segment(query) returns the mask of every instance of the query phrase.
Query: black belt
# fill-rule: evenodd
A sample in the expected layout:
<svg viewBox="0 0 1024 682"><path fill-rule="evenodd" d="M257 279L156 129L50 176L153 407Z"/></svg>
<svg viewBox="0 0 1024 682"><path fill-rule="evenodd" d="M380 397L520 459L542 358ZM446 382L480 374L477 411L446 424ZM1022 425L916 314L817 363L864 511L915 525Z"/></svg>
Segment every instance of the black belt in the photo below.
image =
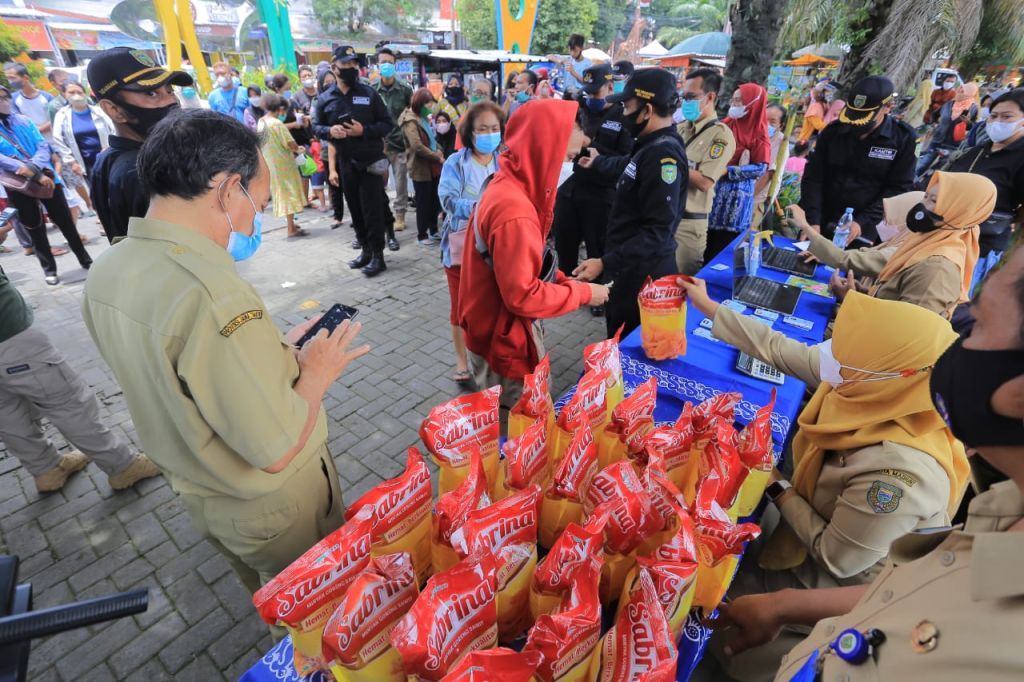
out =
<svg viewBox="0 0 1024 682"><path fill-rule="evenodd" d="M684 211L682 215L682 219L687 220L704 220L708 219L708 213L695 213L687 211Z"/></svg>

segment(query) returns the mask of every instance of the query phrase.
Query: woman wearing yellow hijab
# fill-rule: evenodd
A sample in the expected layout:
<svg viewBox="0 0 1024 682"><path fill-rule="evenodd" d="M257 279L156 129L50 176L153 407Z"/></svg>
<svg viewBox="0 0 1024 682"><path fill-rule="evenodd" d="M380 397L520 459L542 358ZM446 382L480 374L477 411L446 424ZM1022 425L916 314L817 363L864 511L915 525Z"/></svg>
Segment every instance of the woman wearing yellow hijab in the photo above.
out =
<svg viewBox="0 0 1024 682"><path fill-rule="evenodd" d="M806 382L815 392L800 416L793 444L794 473L791 487L771 499L783 519L759 549L741 566L730 595L794 588L818 588L869 582L880 570L892 541L913 530L948 525L967 484L969 469L964 450L933 406L929 391L930 366L957 337L946 320L920 307L850 292L839 309L831 341L809 347L710 300L702 280L684 284L693 306L713 320L713 336ZM728 661L729 674L739 679L769 679L782 653L794 644L795 630L768 647L758 648ZM788 485L776 471L780 489Z"/></svg>
<svg viewBox="0 0 1024 682"><path fill-rule="evenodd" d="M843 252L825 238L805 228L807 222L797 211L788 222L811 239L809 252L823 262L847 273L847 279L835 274L832 281L834 294L841 300L857 277L866 276L875 280L866 290L874 297L911 303L948 317L957 304L966 300L978 254L979 224L988 218L995 206L996 188L990 180L978 174L935 172L925 193L912 192L885 200L885 221L878 226L880 236L893 235L891 239L879 246Z"/></svg>

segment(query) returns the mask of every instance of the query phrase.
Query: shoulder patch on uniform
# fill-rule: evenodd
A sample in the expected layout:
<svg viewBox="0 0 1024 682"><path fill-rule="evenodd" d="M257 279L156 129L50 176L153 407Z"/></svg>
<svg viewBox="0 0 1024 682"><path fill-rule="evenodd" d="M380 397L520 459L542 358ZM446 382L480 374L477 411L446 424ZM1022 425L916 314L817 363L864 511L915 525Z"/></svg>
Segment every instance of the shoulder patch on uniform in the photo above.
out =
<svg viewBox="0 0 1024 682"><path fill-rule="evenodd" d="M253 320L262 319L264 315L262 310L257 309L245 312L237 316L233 319L224 327L220 330L220 334L225 337L229 337L239 328L243 325Z"/></svg>
<svg viewBox="0 0 1024 682"><path fill-rule="evenodd" d="M896 486L880 480L875 480L867 493L867 500L872 509L877 513L891 513L897 509L904 491Z"/></svg>
<svg viewBox="0 0 1024 682"><path fill-rule="evenodd" d="M715 139L710 146L708 152L709 159L717 159L722 156L726 148L726 141Z"/></svg>
<svg viewBox="0 0 1024 682"><path fill-rule="evenodd" d="M622 125L620 121L612 120L607 120L602 124L602 128L618 132L622 130Z"/></svg>
<svg viewBox="0 0 1024 682"><path fill-rule="evenodd" d="M661 178L665 184L672 184L678 179L678 163L676 159L670 158L663 158L661 161Z"/></svg>
<svg viewBox="0 0 1024 682"><path fill-rule="evenodd" d="M893 469L883 469L878 471L880 474L898 479L904 483L909 487L912 487L919 482L918 478L904 471Z"/></svg>

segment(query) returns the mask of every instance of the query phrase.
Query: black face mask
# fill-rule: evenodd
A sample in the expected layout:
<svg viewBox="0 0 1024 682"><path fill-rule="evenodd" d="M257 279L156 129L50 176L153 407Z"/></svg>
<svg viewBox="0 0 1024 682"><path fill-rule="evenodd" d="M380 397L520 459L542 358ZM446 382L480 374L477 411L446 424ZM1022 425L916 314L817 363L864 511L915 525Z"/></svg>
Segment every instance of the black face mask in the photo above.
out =
<svg viewBox="0 0 1024 682"><path fill-rule="evenodd" d="M353 87L358 82L359 74L358 69L344 68L346 69L338 69L334 72L339 81L349 88Z"/></svg>
<svg viewBox="0 0 1024 682"><path fill-rule="evenodd" d="M641 107L631 113L622 115L622 123L627 132L634 138L638 138L646 126L649 120L642 123L638 121L639 116L643 111L645 107Z"/></svg>
<svg viewBox="0 0 1024 682"><path fill-rule="evenodd" d="M142 138L146 138L154 127L169 114L181 108L178 102L159 108L149 108L141 107L116 100L117 105L132 116L136 121L125 124Z"/></svg>
<svg viewBox="0 0 1024 682"><path fill-rule="evenodd" d="M962 339L957 341L940 356L932 370L930 386L933 401L938 412L948 424L954 436L970 447L1024 445L1024 424L1021 420L1004 417L995 413L991 406L991 398L999 387L1024 373L1024 350L985 351L965 349Z"/></svg>
<svg viewBox="0 0 1024 682"><path fill-rule="evenodd" d="M938 228L943 222L943 217L925 208L924 204L919 202L908 211L906 222L908 229L916 233L924 233L932 231Z"/></svg>
<svg viewBox="0 0 1024 682"><path fill-rule="evenodd" d="M450 86L446 88L446 94L449 99L454 102L461 102L465 96L464 92L464 88L459 86Z"/></svg>

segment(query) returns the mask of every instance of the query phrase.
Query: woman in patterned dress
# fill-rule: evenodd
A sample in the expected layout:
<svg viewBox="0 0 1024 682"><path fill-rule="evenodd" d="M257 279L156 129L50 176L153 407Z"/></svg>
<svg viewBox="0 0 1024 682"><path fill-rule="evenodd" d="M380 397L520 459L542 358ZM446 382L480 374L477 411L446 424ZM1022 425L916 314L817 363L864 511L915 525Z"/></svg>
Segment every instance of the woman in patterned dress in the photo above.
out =
<svg viewBox="0 0 1024 682"><path fill-rule="evenodd" d="M273 201L274 216L287 218L288 238L305 236L309 233L295 225L294 214L302 211L306 203L306 198L302 188L301 176L295 162L295 155L303 149L294 140L283 122L288 110L288 101L279 95L271 93L263 96L262 107L265 113L258 123L257 130L263 137L262 151L271 173L271 190Z"/></svg>

